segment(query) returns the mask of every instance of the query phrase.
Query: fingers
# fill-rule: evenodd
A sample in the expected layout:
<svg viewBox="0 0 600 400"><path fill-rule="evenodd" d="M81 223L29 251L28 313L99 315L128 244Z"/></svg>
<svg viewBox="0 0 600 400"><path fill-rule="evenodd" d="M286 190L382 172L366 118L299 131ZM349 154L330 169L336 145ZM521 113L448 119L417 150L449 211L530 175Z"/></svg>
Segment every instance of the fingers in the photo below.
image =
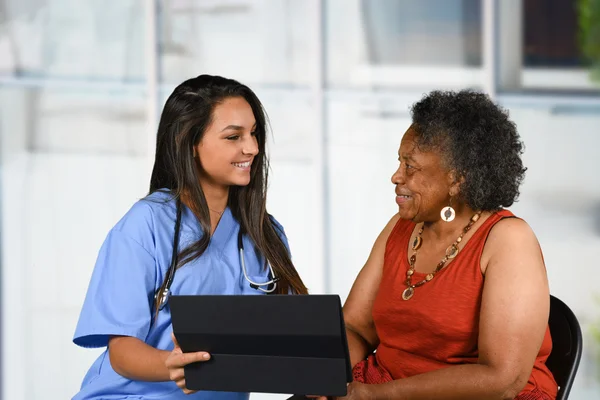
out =
<svg viewBox="0 0 600 400"><path fill-rule="evenodd" d="M176 368L180 368L191 363L198 362L202 362L210 360L210 353L204 352L182 353L180 349L174 349L171 353L164 364L170 369Z"/></svg>
<svg viewBox="0 0 600 400"><path fill-rule="evenodd" d="M171 337L174 344L174 348L167 358L165 364L169 371L170 380L175 382L178 387L187 395L197 392L195 390L191 390L186 387L185 380L184 366L196 362L201 362L210 360L210 354L206 352L199 352L183 353L173 332L171 332Z"/></svg>
<svg viewBox="0 0 600 400"><path fill-rule="evenodd" d="M187 395L197 392L196 390L191 390L186 387L185 383L185 379L181 379L177 381L175 381L175 382L178 387Z"/></svg>
<svg viewBox="0 0 600 400"><path fill-rule="evenodd" d="M191 363L198 362L204 362L210 360L210 354L205 352L186 353L182 353L179 351L173 351L167 359L165 363L167 368L171 369L176 368L180 368Z"/></svg>
<svg viewBox="0 0 600 400"><path fill-rule="evenodd" d="M173 369L169 371L170 380L174 381L175 382L180 382L178 381L184 380L185 377L183 368L179 368L177 369Z"/></svg>
<svg viewBox="0 0 600 400"><path fill-rule="evenodd" d="M171 337L174 344L175 349L176 348L180 348L180 347L175 336L173 332L171 332Z"/></svg>
<svg viewBox="0 0 600 400"><path fill-rule="evenodd" d="M208 361L210 358L210 354L206 352L195 352L193 353L182 353L177 356L179 357L181 364L179 365L183 366L191 363L196 362Z"/></svg>
<svg viewBox="0 0 600 400"><path fill-rule="evenodd" d="M210 354L206 352L199 352L183 353L180 347L174 334L171 332L171 337L174 344L174 349L169 357L170 364L167 364L167 368L170 365L177 367L186 365L195 362L206 361L210 359Z"/></svg>
<svg viewBox="0 0 600 400"><path fill-rule="evenodd" d="M178 387L186 394L191 394L196 392L195 390L191 390L186 387L184 366L191 363L206 361L210 359L210 354L206 352L183 353L178 346L173 336L175 346L176 346L166 359L165 364L169 371L169 376L170 380L175 382Z"/></svg>

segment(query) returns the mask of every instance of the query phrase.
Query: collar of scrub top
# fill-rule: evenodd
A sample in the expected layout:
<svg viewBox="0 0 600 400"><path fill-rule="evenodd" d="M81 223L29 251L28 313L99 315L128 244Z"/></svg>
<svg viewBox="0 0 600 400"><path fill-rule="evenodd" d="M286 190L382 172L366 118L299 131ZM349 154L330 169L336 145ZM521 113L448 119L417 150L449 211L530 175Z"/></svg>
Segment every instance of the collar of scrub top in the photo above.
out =
<svg viewBox="0 0 600 400"><path fill-rule="evenodd" d="M155 299L160 295L160 301L158 305L159 310L162 310L168 302L168 298L170 294L170 288L173 281L176 269L177 257L177 252L179 245L180 230L181 224L182 205L179 199L177 201L177 214L174 232L173 245L173 249L171 263L167 272L166 283L164 288L161 292L160 287L155 294ZM239 257L244 277L249 284L251 288L261 291L265 293L270 293L274 292L277 286L277 282L280 278L275 277L273 269L270 263L267 261L272 279L266 282L259 283L251 280L248 276L245 261L243 243L243 233L240 225L240 229L238 235L238 243Z"/></svg>

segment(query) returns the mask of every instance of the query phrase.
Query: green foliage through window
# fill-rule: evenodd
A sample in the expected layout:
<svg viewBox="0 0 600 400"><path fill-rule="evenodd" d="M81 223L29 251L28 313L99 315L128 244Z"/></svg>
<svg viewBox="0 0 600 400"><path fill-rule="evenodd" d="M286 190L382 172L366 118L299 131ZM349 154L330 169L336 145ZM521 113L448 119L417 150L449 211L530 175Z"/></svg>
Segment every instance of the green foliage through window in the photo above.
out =
<svg viewBox="0 0 600 400"><path fill-rule="evenodd" d="M577 8L579 31L579 43L584 56L590 60L591 64L591 76L595 81L600 82L600 0L578 0L577 4Z"/></svg>

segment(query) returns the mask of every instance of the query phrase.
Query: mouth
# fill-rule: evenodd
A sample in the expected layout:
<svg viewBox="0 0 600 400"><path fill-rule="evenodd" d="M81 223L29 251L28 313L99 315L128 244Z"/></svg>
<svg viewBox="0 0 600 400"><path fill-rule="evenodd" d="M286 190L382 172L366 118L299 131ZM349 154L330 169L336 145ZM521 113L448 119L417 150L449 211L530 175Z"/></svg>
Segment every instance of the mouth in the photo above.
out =
<svg viewBox="0 0 600 400"><path fill-rule="evenodd" d="M238 168L244 169L245 170L250 168L252 161L247 161L245 162L239 162L241 163L234 162L231 164Z"/></svg>
<svg viewBox="0 0 600 400"><path fill-rule="evenodd" d="M401 193L401 192L397 190L396 193L396 203L399 205L408 201L412 199L412 196L407 194Z"/></svg>

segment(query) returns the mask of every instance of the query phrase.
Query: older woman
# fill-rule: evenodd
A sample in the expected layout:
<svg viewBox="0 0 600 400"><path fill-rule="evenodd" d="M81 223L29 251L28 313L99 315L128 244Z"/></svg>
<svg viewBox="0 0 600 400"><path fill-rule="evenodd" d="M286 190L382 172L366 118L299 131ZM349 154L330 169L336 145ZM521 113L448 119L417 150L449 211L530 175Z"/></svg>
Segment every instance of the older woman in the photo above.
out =
<svg viewBox="0 0 600 400"><path fill-rule="evenodd" d="M548 328L549 290L543 258L537 239L528 224L505 209L516 200L525 171L521 159L522 147L514 122L485 95L471 91L437 92L428 94L412 107L413 122L402 139L398 153L399 167L392 177L399 211L381 232L365 265L355 281L344 308L354 379L348 390L347 399L555 399L558 387L545 363L552 346Z"/></svg>

